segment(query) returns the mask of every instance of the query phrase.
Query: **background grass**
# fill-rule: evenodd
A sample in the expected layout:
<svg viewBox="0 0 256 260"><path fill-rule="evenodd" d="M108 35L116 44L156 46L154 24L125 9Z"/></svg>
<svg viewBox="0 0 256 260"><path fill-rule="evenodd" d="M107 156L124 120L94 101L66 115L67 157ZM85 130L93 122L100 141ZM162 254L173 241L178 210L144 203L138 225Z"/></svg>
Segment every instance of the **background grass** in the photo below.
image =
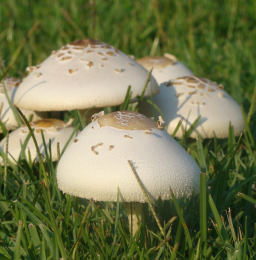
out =
<svg viewBox="0 0 256 260"><path fill-rule="evenodd" d="M139 233L133 239L129 234L125 212L121 204L90 202L62 194L57 188L55 174L55 165L49 159L44 165L32 164L20 159L18 165L0 167L0 259L59 259L60 257L78 259L106 259L110 258L141 259L252 259L256 258L256 154L255 150L256 132L255 100L256 58L256 2L252 0L198 1L186 0L168 1L146 0L130 1L78 0L74 1L60 0L0 0L0 78L4 75L22 77L26 76L25 67L39 63L49 55L51 51L73 40L90 37L112 44L126 53L141 57L147 55L161 55L166 52L174 54L198 75L223 83L225 88L241 106L248 124L243 135L239 137L234 137L231 129L229 138L225 140L202 140L194 141L187 138L179 141L197 161L202 170L201 183L201 195L188 200L157 202L155 208L164 230L164 237L160 232L150 211L145 204L145 221Z"/></svg>

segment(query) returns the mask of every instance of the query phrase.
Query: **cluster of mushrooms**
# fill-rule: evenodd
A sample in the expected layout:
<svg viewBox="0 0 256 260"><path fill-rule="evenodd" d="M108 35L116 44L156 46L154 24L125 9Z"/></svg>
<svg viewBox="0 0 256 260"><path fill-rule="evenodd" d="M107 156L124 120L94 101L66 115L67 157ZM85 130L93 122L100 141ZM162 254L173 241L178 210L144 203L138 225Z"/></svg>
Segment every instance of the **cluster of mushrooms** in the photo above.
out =
<svg viewBox="0 0 256 260"><path fill-rule="evenodd" d="M141 204L147 201L145 194L152 200L160 198L164 200L171 198L171 189L177 198L187 197L199 192L200 170L194 159L171 136L175 131L176 137L181 138L188 129L193 126L191 137L212 138L210 137L224 138L228 136L230 125L232 125L235 134L239 135L243 130L244 122L239 105L224 91L223 86L204 78L197 77L172 55L166 54L162 57L147 57L136 60L110 45L99 41L85 39L70 43L55 51L39 65L27 68L29 73L21 82L11 78L2 80L0 92L1 120L9 131L18 126L12 104L19 108L29 120L41 152L45 153L44 139L51 152L52 160L58 160L57 171L57 185L63 192L80 197L100 201L122 201L127 208L131 230L134 235L141 217ZM1 141L0 146L2 157L1 162L18 162L22 145L26 141L25 155L34 161L38 156L27 126L20 126ZM80 111L95 110L99 112L93 115L92 120L83 130L76 134L71 122L66 123L60 119L44 118L44 112L53 111L66 111L76 109ZM136 102L142 93L156 106L149 105L149 101L142 103L140 109L142 114L131 111L118 111L106 114L100 112L101 108L121 105L125 98L129 86L131 91L131 102ZM59 160L59 153L68 142L67 148ZM160 116L158 121L151 120L151 116Z"/></svg>

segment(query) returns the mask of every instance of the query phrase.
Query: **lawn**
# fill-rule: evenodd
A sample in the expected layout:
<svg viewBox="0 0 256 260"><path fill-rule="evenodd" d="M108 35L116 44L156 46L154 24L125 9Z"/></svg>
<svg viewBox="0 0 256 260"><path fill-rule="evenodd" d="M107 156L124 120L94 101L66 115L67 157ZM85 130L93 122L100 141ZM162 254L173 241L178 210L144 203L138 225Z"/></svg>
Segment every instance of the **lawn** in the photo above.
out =
<svg viewBox="0 0 256 260"><path fill-rule="evenodd" d="M0 166L0 259L82 259L256 259L256 105L256 15L256 1L230 0L223 1L191 0L144 0L132 1L76 0L72 1L62 0L0 0L0 79L6 76L25 77L26 67L40 63L53 51L69 42L87 37L104 41L137 58L150 55L161 55L167 52L174 54L197 75L222 83L225 89L241 106L246 124L245 132L236 138L231 129L227 139L194 140L187 137L177 141L194 157L201 169L200 195L184 200L155 201L153 209L148 205L144 204L144 219L140 229L134 237L129 234L127 215L121 203L106 203L84 200L63 194L58 188L56 182L56 164L49 159L44 163L33 163L20 159L17 165L11 164ZM71 111L67 116L79 114Z"/></svg>

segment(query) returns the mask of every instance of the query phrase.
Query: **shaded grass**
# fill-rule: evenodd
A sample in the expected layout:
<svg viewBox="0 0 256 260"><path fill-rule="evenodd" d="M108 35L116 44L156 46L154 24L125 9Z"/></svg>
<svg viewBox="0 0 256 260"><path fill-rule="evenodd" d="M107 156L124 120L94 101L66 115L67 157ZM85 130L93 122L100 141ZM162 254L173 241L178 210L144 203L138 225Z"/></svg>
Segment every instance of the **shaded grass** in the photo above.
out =
<svg viewBox="0 0 256 260"><path fill-rule="evenodd" d="M38 64L50 54L51 50L56 49L68 42L85 37L92 37L109 43L128 53L140 57L147 55L160 55L166 52L171 52L188 65L198 75L207 77L224 84L225 89L240 103L246 116L249 111L248 124L242 137L234 137L231 128L228 140L213 139L193 141L187 137L179 142L196 159L202 171L200 197L196 196L190 199L167 201L157 201L154 205L165 234L164 239L150 210L145 204L145 220L135 238L130 236L126 214L121 204L91 202L63 194L57 188L55 172L56 164L49 161L42 166L21 160L17 165L0 166L0 257L4 259L58 259L62 257L77 259L115 258L156 259L254 259L256 255L256 213L255 208L256 188L256 130L255 102L256 56L255 1L230 0L224 1L146 1L81 1L49 1L9 0L0 2L0 75L18 76L23 78L27 66ZM127 102L123 102L122 108L130 108ZM35 25L39 25L28 35L29 30Z"/></svg>

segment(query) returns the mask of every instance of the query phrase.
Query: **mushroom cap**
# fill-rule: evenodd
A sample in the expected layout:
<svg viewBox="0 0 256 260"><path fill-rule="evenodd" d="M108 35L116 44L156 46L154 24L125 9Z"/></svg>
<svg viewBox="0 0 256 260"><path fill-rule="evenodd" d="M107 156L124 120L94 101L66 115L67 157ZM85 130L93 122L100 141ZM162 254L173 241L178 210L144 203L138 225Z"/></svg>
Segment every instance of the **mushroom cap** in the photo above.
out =
<svg viewBox="0 0 256 260"><path fill-rule="evenodd" d="M139 59L137 59L137 62L143 66L143 67L149 71L152 70L152 74L158 83L159 84L174 79L178 77L187 76L193 75L192 71L186 67L183 63L179 62L175 56L167 53L163 55L165 56L154 56L150 57L150 56Z"/></svg>
<svg viewBox="0 0 256 260"><path fill-rule="evenodd" d="M199 134L203 138L212 138L215 136L219 138L224 138L228 137L230 124L233 126L235 135L239 135L244 130L244 121L241 110L238 104L224 91L223 86L207 79L193 76L188 76L184 77L181 77L163 84L160 87L160 94L153 98L153 102L161 109L164 119L167 124L167 130L171 135L176 128L180 120L182 120L181 126L175 135L180 138L184 135L184 130L188 130L195 121L200 117L200 119L197 124L191 135L192 138L197 138Z"/></svg>
<svg viewBox="0 0 256 260"><path fill-rule="evenodd" d="M38 144L41 154L44 155L45 151L42 137L41 132L42 130L48 150L48 154L50 150L50 141L51 143L51 148L52 160L54 161L58 160L58 145L59 147L60 153L71 136L74 131L74 127L68 126L64 121L56 119L43 119L37 121L30 124L32 129L34 129L34 134ZM8 139L8 159L13 162L17 162L21 152L21 148L27 138L29 134L29 130L26 126L22 126L10 133ZM25 154L28 159L30 154L32 160L36 159L38 156L32 137L30 137L25 149ZM0 148L4 153L6 150L7 137L5 137L0 143ZM1 158L0 162L3 163L3 158Z"/></svg>
<svg viewBox="0 0 256 260"><path fill-rule="evenodd" d="M30 72L28 76L24 78L15 96L15 105L25 109L31 109L39 111L48 111L52 110L59 111L64 110L83 109L95 107L113 106L121 104L124 100L128 87L131 86L132 98L134 98L142 93L146 82L148 78L148 73L142 66L119 50L105 43L88 39L84 39L68 44L57 51L53 51L51 55L38 66L27 68ZM159 87L153 77L151 77L146 90L145 95L153 95L159 93Z"/></svg>
<svg viewBox="0 0 256 260"><path fill-rule="evenodd" d="M15 78L5 78L0 84L0 112L1 110L0 116L0 120L4 123L7 130L11 130L16 128L19 126L18 125L17 121L9 104L4 91L4 87L6 88L8 96L9 96L11 102L13 102L14 97L17 90L17 86L18 86L20 82L21 81ZM32 121L37 120L41 118L38 114L32 111L26 110L21 110L22 112L27 118L32 117ZM0 132L2 132L1 128L0 127Z"/></svg>
<svg viewBox="0 0 256 260"><path fill-rule="evenodd" d="M200 171L196 163L184 149L171 137L163 130L158 129L155 122L141 114L128 111L119 111L97 118L86 127L74 140L67 149L60 160L57 169L57 180L59 188L64 192L79 197L101 201L116 201L119 188L123 200L129 202L144 202L146 201L142 191L128 163L128 159L132 161L145 188L153 198L170 199L170 186L176 197L188 197L194 192L198 192L199 186L199 175Z"/></svg>

